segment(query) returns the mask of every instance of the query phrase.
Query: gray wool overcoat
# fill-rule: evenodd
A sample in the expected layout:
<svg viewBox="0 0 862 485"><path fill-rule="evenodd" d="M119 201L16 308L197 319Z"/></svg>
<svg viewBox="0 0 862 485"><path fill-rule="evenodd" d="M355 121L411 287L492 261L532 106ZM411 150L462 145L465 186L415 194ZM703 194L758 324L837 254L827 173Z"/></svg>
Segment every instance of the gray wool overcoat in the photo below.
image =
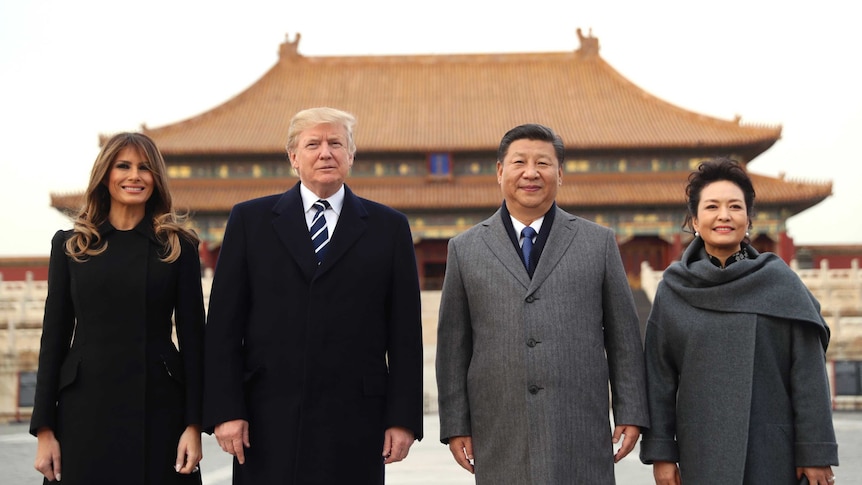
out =
<svg viewBox="0 0 862 485"><path fill-rule="evenodd" d="M719 269L706 258L701 238L694 239L680 261L669 266L659 286L647 325L645 352L652 428L645 432L640 449L642 462L669 461L678 463L683 484L796 484L795 467L838 465L837 449L831 415L831 401L824 356L829 337L818 303L792 270L776 254L758 252L746 245L749 257Z"/></svg>
<svg viewBox="0 0 862 485"><path fill-rule="evenodd" d="M438 325L437 370L441 439L445 444L451 436L472 435L474 450L477 484L614 484L612 435L609 419L609 381L615 424L648 426L641 339L635 307L613 231L555 208L555 218L534 274L531 280L502 222L501 211L450 241Z"/></svg>

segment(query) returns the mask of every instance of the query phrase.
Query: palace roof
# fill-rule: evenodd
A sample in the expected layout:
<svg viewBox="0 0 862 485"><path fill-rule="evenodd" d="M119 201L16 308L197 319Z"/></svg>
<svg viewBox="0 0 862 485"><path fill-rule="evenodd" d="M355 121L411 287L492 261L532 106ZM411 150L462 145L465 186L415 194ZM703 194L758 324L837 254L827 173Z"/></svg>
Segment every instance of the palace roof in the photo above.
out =
<svg viewBox="0 0 862 485"><path fill-rule="evenodd" d="M295 112L310 107L327 105L354 113L358 120L355 135L359 153L365 160L396 153L461 152L494 157L501 135L515 125L534 121L553 127L566 143L568 158L614 155L624 158L649 153L690 160L728 154L748 162L770 147L781 137L781 126L750 125L691 112L655 97L626 79L601 58L597 38L579 33L581 48L572 52L493 54L329 57L305 57L298 52L299 36L282 44L278 62L248 89L212 110L180 122L142 131L152 136L171 165L190 159L212 163L284 157L289 120ZM633 210L684 210L684 189L689 171L565 173L557 204L574 211ZM415 176L350 177L347 184L359 195L410 213L494 210L502 198L495 176L472 175L438 179ZM297 181L293 177L265 178L175 178L170 181L176 207L198 213L225 213L237 202L284 191ZM757 206L785 209L792 216L831 196L832 183L800 181L751 174L757 193ZM76 211L84 194L52 194L52 206L67 213Z"/></svg>
<svg viewBox="0 0 862 485"><path fill-rule="evenodd" d="M329 57L305 57L298 52L299 36L282 44L279 61L248 89L211 110L187 120L143 131L155 139L165 156L283 153L290 117L303 108L326 105L345 110L357 115L356 140L360 152L494 151L502 134L512 127L530 121L554 127L570 150L582 151L690 149L724 153L733 152L751 160L779 140L782 127L744 124L738 119L724 120L688 111L653 96L622 76L599 55L598 38L582 36L580 49L569 52L486 54Z"/></svg>

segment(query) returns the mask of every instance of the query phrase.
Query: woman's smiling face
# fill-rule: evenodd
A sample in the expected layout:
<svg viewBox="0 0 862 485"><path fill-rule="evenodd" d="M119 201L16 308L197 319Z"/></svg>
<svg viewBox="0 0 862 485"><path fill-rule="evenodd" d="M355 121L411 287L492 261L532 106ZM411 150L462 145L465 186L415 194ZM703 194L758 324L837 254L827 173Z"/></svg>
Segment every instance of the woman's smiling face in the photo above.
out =
<svg viewBox="0 0 862 485"><path fill-rule="evenodd" d="M139 205L142 209L153 193L154 180L149 161L144 159L135 147L127 146L119 152L112 163L106 182L111 198L112 208L116 205L133 207Z"/></svg>
<svg viewBox="0 0 862 485"><path fill-rule="evenodd" d="M693 220L693 227L700 235L703 240L707 253L723 261L741 248L741 243L749 226L749 220L747 207L742 189L731 181L721 180L706 185L701 192L696 216Z"/></svg>

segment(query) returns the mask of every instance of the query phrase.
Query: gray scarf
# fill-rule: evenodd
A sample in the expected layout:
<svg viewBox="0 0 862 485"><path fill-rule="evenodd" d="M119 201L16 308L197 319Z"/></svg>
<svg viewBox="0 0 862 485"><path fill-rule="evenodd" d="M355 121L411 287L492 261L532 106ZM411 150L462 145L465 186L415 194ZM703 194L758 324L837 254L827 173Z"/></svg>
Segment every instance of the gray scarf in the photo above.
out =
<svg viewBox="0 0 862 485"><path fill-rule="evenodd" d="M702 239L698 236L687 248L681 260L672 264L664 273L663 281L669 289L685 302L693 307L713 311L759 314L816 325L820 330L821 344L826 351L831 333L820 313L820 305L796 274L774 253L759 253L752 247L745 245L749 257L735 262L723 269L717 267L708 260Z"/></svg>

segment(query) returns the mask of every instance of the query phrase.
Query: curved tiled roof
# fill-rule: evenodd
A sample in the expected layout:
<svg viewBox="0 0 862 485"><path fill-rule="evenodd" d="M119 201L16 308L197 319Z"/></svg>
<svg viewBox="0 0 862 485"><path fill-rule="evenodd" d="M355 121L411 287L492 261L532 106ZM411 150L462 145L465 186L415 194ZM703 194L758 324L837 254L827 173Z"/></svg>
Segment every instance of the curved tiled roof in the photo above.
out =
<svg viewBox="0 0 862 485"><path fill-rule="evenodd" d="M295 112L308 107L328 105L351 112L357 116L356 139L360 152L495 150L502 134L512 127L527 122L539 122L555 128L571 150L666 149L723 149L754 158L780 139L781 127L740 124L738 120L724 120L691 112L654 97L625 78L599 56L597 38L587 38L594 42L572 52L534 53L334 57L304 57L296 52L297 43L283 43L281 59L248 89L214 109L184 121L144 131L153 137L165 155L264 153L283 153L289 120Z"/></svg>
<svg viewBox="0 0 862 485"><path fill-rule="evenodd" d="M684 172L584 174L565 174L557 199L558 205L578 208L671 207L684 208L684 191L688 174ZM457 179L451 182L435 182L420 178L383 179L379 178L349 178L347 183L357 195L388 205L402 211L441 211L486 209L491 211L501 204L502 194L494 176ZM297 182L295 178L276 179L179 179L170 181L175 205L180 208L204 212L227 212L236 203L249 199L282 192ZM809 208L831 195L832 183L797 182L750 173L757 195L755 204L787 207L793 213ZM52 195L52 206L66 210L78 207L82 199L82 194Z"/></svg>

